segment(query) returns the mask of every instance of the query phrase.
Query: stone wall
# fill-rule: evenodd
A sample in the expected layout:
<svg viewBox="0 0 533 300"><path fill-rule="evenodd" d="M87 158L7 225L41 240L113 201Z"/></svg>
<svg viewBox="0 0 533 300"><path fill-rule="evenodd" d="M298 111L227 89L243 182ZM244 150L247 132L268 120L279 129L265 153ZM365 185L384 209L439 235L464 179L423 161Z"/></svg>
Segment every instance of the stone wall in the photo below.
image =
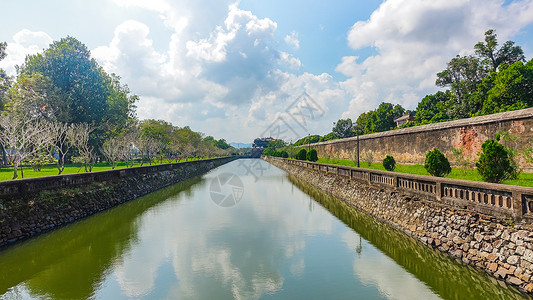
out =
<svg viewBox="0 0 533 300"><path fill-rule="evenodd" d="M529 293L533 292L533 226L529 224L515 224L510 220L498 218L469 210L461 209L422 197L416 198L382 186L377 187L359 180L352 180L348 177L287 163L287 160L265 157L264 159L302 180L337 197L429 246L451 255L465 263L472 265Z"/></svg>
<svg viewBox="0 0 533 300"><path fill-rule="evenodd" d="M194 177L235 159L237 157L227 157L214 159L194 161L181 163L149 166L98 172L56 176L9 181L0 183L0 247L37 235L118 205L172 184Z"/></svg>
<svg viewBox="0 0 533 300"><path fill-rule="evenodd" d="M359 136L360 150L360 161L368 153L372 153L374 162L381 162L386 155L392 155L399 164L423 164L425 159L425 153L435 147L442 151L447 156L451 163L455 163L452 153L452 148L462 148L463 155L472 162L477 161L482 144L486 139L494 138L498 131L507 131L511 137L516 138L517 142L505 142L506 146L511 146L521 151L533 146L533 108L459 120L419 126ZM356 159L356 153L357 137L342 139L312 144L311 147L317 149L319 157L323 158ZM521 165L527 169L531 170L531 166L523 158L519 158Z"/></svg>

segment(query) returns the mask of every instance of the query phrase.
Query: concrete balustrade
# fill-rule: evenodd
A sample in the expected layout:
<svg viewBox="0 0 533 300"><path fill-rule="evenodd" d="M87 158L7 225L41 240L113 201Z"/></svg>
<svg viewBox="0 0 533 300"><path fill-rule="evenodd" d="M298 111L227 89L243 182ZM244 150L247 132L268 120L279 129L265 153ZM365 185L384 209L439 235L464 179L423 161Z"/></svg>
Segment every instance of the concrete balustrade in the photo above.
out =
<svg viewBox="0 0 533 300"><path fill-rule="evenodd" d="M345 177L357 182L389 189L426 200L434 201L461 209L466 209L492 216L501 218L533 221L533 188L453 179L400 173L336 165L332 165L313 162L306 162L297 160L280 158L270 158L284 161L289 164L327 173Z"/></svg>

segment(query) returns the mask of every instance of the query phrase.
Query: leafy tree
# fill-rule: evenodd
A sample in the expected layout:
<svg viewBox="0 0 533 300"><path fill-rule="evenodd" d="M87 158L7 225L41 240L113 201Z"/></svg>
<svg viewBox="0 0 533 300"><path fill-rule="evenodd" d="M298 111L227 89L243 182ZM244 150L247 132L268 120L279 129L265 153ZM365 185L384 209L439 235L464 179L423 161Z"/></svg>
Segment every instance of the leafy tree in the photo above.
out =
<svg viewBox="0 0 533 300"><path fill-rule="evenodd" d="M437 74L436 86L445 87L449 86L453 95L449 100L447 104L448 108L448 114L451 119L463 118L468 117L476 111L471 106L469 100L471 94L476 91L478 84L489 74L487 69L479 58L472 56L460 56L458 55L449 62L446 69Z"/></svg>
<svg viewBox="0 0 533 300"><path fill-rule="evenodd" d="M491 77L490 88L486 93L486 98L484 99L481 111L482 114L489 114L519 109L527 108L533 106L533 59L524 64L520 61L509 65L504 65L500 66L500 72L494 73ZM483 86L478 87L479 91ZM488 85L488 83L483 84Z"/></svg>
<svg viewBox="0 0 533 300"><path fill-rule="evenodd" d="M435 94L426 96L419 102L416 110L415 123L419 125L440 122L449 120L449 117L446 112L447 109L446 104L451 97L450 91L443 92L439 91Z"/></svg>
<svg viewBox="0 0 533 300"><path fill-rule="evenodd" d="M4 70L0 68L0 109L2 109L3 111L4 97L11 84L11 77L7 75L5 71ZM5 50L8 44L4 42L0 42L0 61L4 59L7 55L6 51Z"/></svg>
<svg viewBox="0 0 533 300"><path fill-rule="evenodd" d="M388 155L384 158L383 163L383 165L385 169L385 170L389 171L393 171L395 168L396 163L393 157L389 155Z"/></svg>
<svg viewBox="0 0 533 300"><path fill-rule="evenodd" d="M516 62L525 61L525 57L522 50L520 46L515 46L513 41L509 41L505 42L500 49L497 49L498 44L496 35L495 30L490 29L485 32L485 42L479 42L474 46L476 54L483 58L484 58L485 62L489 65L492 72L496 72L498 68L501 64L505 64L510 65Z"/></svg>
<svg viewBox="0 0 533 300"><path fill-rule="evenodd" d="M346 138L351 137L355 135L352 129L353 126L352 121L349 117L348 119L341 119L336 122L333 123L334 125L332 132L337 138Z"/></svg>
<svg viewBox="0 0 533 300"><path fill-rule="evenodd" d="M306 159L309 161L316 162L318 159L318 157L316 149L311 149L306 155Z"/></svg>
<svg viewBox="0 0 533 300"><path fill-rule="evenodd" d="M225 139L221 139L217 141L216 141L214 145L218 148L226 150L224 149L227 149L231 147L228 143L227 143Z"/></svg>
<svg viewBox="0 0 533 300"><path fill-rule="evenodd" d="M320 137L319 142L327 141L332 140L338 139L339 138L335 135L336 134L332 132L327 134L322 137Z"/></svg>
<svg viewBox="0 0 533 300"><path fill-rule="evenodd" d="M443 177L450 173L451 169L449 161L439 149L435 148L427 152L425 159L424 167L432 176Z"/></svg>
<svg viewBox="0 0 533 300"><path fill-rule="evenodd" d="M304 149L300 149L298 153L296 155L296 159L301 160L306 160L307 156L307 151Z"/></svg>
<svg viewBox="0 0 533 300"><path fill-rule="evenodd" d="M281 152L281 157L284 158L288 158L289 156L288 152L284 150L282 151Z"/></svg>
<svg viewBox="0 0 533 300"><path fill-rule="evenodd" d="M294 146L306 145L310 143L316 143L320 141L321 137L320 135L310 135L312 136L307 136L300 139L294 143Z"/></svg>
<svg viewBox="0 0 533 300"><path fill-rule="evenodd" d="M487 139L482 145L482 152L476 165L476 167L483 180L489 182L498 183L510 177L513 172L513 168L512 168L508 153L503 145L502 145L497 141L493 139Z"/></svg>

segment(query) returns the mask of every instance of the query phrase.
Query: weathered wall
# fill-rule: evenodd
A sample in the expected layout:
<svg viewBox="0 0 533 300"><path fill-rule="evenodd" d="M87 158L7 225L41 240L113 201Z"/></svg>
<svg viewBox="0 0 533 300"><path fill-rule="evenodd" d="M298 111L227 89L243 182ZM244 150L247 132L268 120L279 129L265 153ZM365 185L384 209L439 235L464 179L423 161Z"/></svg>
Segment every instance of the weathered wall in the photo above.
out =
<svg viewBox="0 0 533 300"><path fill-rule="evenodd" d="M369 152L373 154L373 160L380 163L386 155L392 155L399 164L423 164L426 152L436 147L444 153L453 164L452 148L463 148L463 155L472 161L476 161L482 144L486 139L494 138L498 131L508 131L510 136L518 138L517 143L507 143L506 146L511 146L519 150L524 150L533 146L533 108L446 122L432 124L359 136L360 150L360 158L362 162L364 155ZM311 147L317 149L319 157L347 159L354 160L356 153L357 137L312 144ZM525 160L521 159L520 163L528 168L532 167L526 165Z"/></svg>
<svg viewBox="0 0 533 300"><path fill-rule="evenodd" d="M343 200L380 220L417 239L429 246L449 254L466 263L470 264L512 284L529 293L533 292L533 230L531 224L514 224L478 213L451 207L435 201L431 201L423 198L416 199L387 189L377 188L354 181L350 181L347 177L289 164L283 160L266 157L266 160L304 181Z"/></svg>
<svg viewBox="0 0 533 300"><path fill-rule="evenodd" d="M0 183L0 247L31 237L126 202L164 187L204 173L210 170L235 159L235 157L213 159L173 164L158 165L100 172L55 176L11 181Z"/></svg>

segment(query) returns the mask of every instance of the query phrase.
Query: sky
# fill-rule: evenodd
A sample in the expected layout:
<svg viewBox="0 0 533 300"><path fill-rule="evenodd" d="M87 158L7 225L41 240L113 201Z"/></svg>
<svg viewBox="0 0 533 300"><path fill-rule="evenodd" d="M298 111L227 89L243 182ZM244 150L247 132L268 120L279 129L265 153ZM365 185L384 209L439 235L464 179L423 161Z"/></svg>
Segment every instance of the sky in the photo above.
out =
<svg viewBox="0 0 533 300"><path fill-rule="evenodd" d="M292 142L309 134L325 134L330 133L334 122L342 118L356 119L361 113L374 109L382 102L390 102L414 110L421 98L438 90L435 84L436 75L454 56L473 54L473 46L483 39L486 30L495 28L500 44L510 39L522 47L528 60L533 57L533 0L387 0L383 1L333 0L328 1L190 0L46 0L0 0L0 41L8 42L7 57L0 64L10 75L16 75L15 66L23 64L26 55L43 51L52 42L67 36L73 36L88 46L92 55L107 72L119 75L132 92L140 96L137 113L139 119L161 119L180 127L189 126L194 130L231 142L250 143L254 138L270 136Z"/></svg>

